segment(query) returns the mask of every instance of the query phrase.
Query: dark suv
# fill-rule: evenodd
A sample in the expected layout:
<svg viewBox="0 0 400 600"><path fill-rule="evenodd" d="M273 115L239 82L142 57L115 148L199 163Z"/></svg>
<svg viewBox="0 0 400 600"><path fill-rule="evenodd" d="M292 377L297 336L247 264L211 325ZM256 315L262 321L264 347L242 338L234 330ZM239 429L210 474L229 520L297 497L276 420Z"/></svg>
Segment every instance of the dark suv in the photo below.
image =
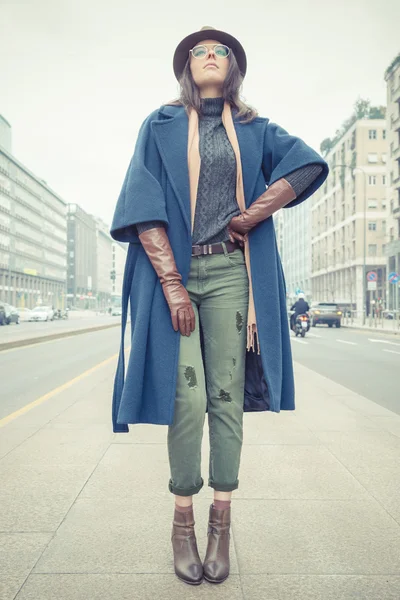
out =
<svg viewBox="0 0 400 600"><path fill-rule="evenodd" d="M331 328L334 324L338 329L341 325L342 312L338 305L333 303L322 302L312 306L310 310L311 318L311 323L314 328L318 324L326 324Z"/></svg>

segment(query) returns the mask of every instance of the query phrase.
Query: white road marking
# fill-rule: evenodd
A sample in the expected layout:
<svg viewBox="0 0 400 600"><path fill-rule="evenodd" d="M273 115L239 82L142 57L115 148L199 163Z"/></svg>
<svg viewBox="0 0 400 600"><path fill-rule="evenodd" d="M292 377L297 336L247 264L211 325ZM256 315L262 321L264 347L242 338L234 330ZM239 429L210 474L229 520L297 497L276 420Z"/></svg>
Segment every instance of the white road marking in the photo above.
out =
<svg viewBox="0 0 400 600"><path fill-rule="evenodd" d="M322 338L322 336L320 335L315 334L311 333L308 333L307 335L308 337L317 338Z"/></svg>
<svg viewBox="0 0 400 600"><path fill-rule="evenodd" d="M294 337L292 337L291 340L301 344L309 345L307 344L309 343L303 340L298 339Z"/></svg>
<svg viewBox="0 0 400 600"><path fill-rule="evenodd" d="M358 345L357 343L343 340L338 339L335 341L342 343L352 345Z"/></svg>
<svg viewBox="0 0 400 600"><path fill-rule="evenodd" d="M400 352L398 351L391 350L387 349L383 349L383 351L396 354L400 355Z"/></svg>
<svg viewBox="0 0 400 600"><path fill-rule="evenodd" d="M370 338L369 337L368 341L376 343L380 343L387 344L395 346L400 347L400 344L398 343L393 342L386 340Z"/></svg>

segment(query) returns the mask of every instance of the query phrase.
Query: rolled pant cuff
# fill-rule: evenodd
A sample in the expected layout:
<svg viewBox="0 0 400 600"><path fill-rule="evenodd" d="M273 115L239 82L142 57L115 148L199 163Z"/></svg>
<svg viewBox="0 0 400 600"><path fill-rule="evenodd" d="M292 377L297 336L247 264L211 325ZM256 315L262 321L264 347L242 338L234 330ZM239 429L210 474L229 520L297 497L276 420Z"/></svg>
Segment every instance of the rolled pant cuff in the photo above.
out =
<svg viewBox="0 0 400 600"><path fill-rule="evenodd" d="M231 484L217 484L219 483L209 481L209 487L213 488L215 491L226 492L230 492L235 490L239 487L239 483L237 480L235 483Z"/></svg>
<svg viewBox="0 0 400 600"><path fill-rule="evenodd" d="M173 485L172 480L169 481L169 491L175 495L182 496L191 496L197 494L202 488L204 484L203 478L202 480L201 478L201 483L191 488L184 488L186 489L179 488Z"/></svg>

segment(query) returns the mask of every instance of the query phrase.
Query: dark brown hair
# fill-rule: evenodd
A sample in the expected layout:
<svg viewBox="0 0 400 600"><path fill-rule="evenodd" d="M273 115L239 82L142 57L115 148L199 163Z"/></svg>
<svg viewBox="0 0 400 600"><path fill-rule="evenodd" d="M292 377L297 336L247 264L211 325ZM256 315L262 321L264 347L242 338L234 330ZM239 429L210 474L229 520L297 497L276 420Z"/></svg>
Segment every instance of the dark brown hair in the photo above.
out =
<svg viewBox="0 0 400 600"><path fill-rule="evenodd" d="M230 106L238 111L236 117L240 118L242 123L248 123L258 116L257 111L245 103L240 99L240 95L243 79L233 52L231 51L229 57L229 65L227 75L223 85L222 96L230 105ZM183 105L187 111L191 108L195 109L200 116L201 114L201 99L199 89L193 79L190 67L190 58L188 58L183 72L179 82L180 86L180 94L179 99L169 103L173 105Z"/></svg>

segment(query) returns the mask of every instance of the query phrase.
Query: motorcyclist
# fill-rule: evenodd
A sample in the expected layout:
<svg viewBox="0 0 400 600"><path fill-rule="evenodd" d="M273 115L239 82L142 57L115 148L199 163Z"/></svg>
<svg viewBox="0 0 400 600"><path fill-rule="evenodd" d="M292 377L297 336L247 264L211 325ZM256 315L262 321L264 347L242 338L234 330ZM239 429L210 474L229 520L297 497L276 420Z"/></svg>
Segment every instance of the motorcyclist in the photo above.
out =
<svg viewBox="0 0 400 600"><path fill-rule="evenodd" d="M290 325L291 329L293 329L297 316L307 313L310 309L309 305L305 299L304 293L300 293L296 302L292 305L290 310L295 312L290 316Z"/></svg>

